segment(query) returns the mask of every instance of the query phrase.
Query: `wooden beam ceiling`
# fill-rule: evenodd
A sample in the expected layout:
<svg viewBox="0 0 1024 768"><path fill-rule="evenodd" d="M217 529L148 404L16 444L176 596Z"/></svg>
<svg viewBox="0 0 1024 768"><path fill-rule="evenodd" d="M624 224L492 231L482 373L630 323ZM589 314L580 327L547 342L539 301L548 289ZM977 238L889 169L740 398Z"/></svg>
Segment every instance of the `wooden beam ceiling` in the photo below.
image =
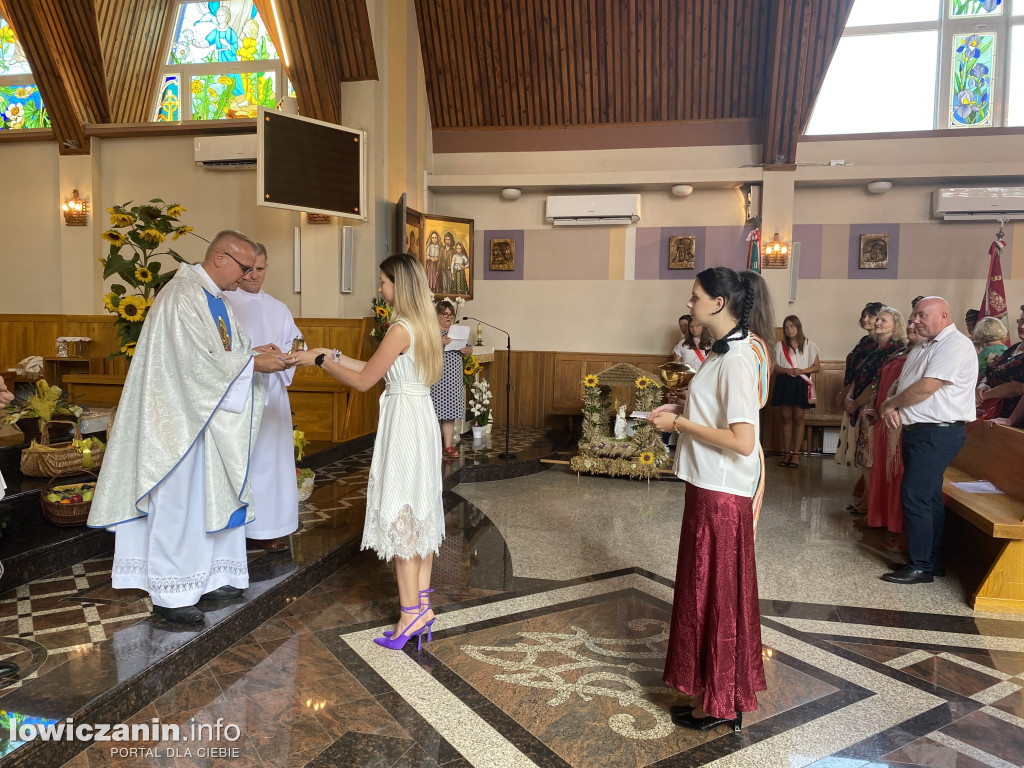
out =
<svg viewBox="0 0 1024 768"><path fill-rule="evenodd" d="M151 111L158 81L160 67L167 54L163 48L169 24L173 21L173 5L165 0L94 0L106 84L111 104L110 123L132 123L149 121L152 117Z"/></svg>
<svg viewBox="0 0 1024 768"><path fill-rule="evenodd" d="M768 92L764 122L763 161L765 166L792 165L795 161L798 136L805 130L816 97L836 49L854 0L775 0L772 23L772 62L765 85Z"/></svg>
<svg viewBox="0 0 1024 768"><path fill-rule="evenodd" d="M854 0L508 0L415 0L432 124L437 129L549 127L736 119L758 120L765 129L764 163L792 163L797 145Z"/></svg>
<svg viewBox="0 0 1024 768"><path fill-rule="evenodd" d="M340 124L342 118L340 84L346 81L376 79L377 72L368 15L365 0L275 0L283 32L276 24L270 0L255 0L257 8L280 52L282 43L288 54L287 73L295 89L300 113L313 118Z"/></svg>
<svg viewBox="0 0 1024 768"><path fill-rule="evenodd" d="M110 110L103 73L98 31L92 0L3 0L6 16L17 34L47 110L62 154L87 154L89 150L83 127L86 122L109 122Z"/></svg>
<svg viewBox="0 0 1024 768"><path fill-rule="evenodd" d="M517 127L611 124L760 117L764 94L756 79L768 63L768 0L443 0L415 0L432 121L435 128Z"/></svg>

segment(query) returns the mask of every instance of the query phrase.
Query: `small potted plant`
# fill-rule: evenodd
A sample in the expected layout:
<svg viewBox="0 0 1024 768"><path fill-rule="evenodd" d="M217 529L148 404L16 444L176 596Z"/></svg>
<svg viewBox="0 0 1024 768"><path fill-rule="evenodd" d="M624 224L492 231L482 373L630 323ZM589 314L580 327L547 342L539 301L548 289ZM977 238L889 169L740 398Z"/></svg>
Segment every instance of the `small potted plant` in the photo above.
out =
<svg viewBox="0 0 1024 768"><path fill-rule="evenodd" d="M471 389L471 397L469 405L469 411L471 416L473 436L474 440L482 439L486 433L487 427L490 417L490 404L491 394L487 380L481 380L473 383Z"/></svg>
<svg viewBox="0 0 1024 768"><path fill-rule="evenodd" d="M300 502L306 501L310 496L314 488L315 474L312 469L306 468L301 468L296 465L296 479L298 490L298 498ZM304 450L308 442L303 431L293 427L293 442L296 453L296 462L302 461Z"/></svg>

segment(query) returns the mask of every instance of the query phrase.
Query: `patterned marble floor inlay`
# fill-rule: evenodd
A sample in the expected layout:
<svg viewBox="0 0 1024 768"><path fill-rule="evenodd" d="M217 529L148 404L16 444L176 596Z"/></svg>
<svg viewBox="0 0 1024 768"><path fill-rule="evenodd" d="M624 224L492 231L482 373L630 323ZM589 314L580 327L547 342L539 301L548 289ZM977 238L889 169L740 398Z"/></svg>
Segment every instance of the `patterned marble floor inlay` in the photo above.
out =
<svg viewBox="0 0 1024 768"><path fill-rule="evenodd" d="M843 510L853 476L844 468L813 458L795 472L768 467L768 493L757 540L763 655L768 686L738 734L724 727L701 733L672 726L667 709L682 697L662 682L681 509L680 484L579 477L557 469L519 478L461 484L444 495L446 538L435 561L432 600L437 616L431 641L395 653L372 643L398 616L394 568L364 551L179 683L135 711L129 722L224 719L244 728L238 758L174 760L173 765L286 766L325 768L669 768L1005 768L1024 765L1024 619L974 613L964 602L973 582L969 552L950 551L949 577L907 589L879 580L889 556L878 549L878 533L858 528ZM119 627L147 608L145 596L109 589L109 558L98 558L0 596L0 658L16 659L31 675L56 670L76 689L89 684L116 655ZM291 539L293 557L309 557L361 528L369 450L318 469L317 488L301 515L303 532ZM477 444L462 443L462 456L445 468L477 466L500 478L501 434ZM94 744L65 764L71 768L170 765L168 759L118 757ZM51 685L39 706L52 708L63 694Z"/></svg>

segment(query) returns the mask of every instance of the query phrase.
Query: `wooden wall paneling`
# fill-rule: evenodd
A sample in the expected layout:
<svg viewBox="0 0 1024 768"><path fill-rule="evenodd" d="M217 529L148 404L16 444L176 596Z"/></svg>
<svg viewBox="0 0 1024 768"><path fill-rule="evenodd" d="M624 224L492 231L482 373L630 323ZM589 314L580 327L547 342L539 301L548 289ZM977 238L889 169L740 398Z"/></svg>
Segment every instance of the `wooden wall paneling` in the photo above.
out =
<svg viewBox="0 0 1024 768"><path fill-rule="evenodd" d="M379 412L379 398L384 386L379 383L366 392L350 391L342 419L342 439L347 440L371 433L376 431ZM355 353L357 359L368 360L376 349L368 333L374 326L374 319L363 317L358 335L358 346Z"/></svg>
<svg viewBox="0 0 1024 768"><path fill-rule="evenodd" d="M0 365L3 369L12 368L24 358L35 355L45 357L55 354L55 342L57 337L61 335L62 319L60 315L0 315Z"/></svg>

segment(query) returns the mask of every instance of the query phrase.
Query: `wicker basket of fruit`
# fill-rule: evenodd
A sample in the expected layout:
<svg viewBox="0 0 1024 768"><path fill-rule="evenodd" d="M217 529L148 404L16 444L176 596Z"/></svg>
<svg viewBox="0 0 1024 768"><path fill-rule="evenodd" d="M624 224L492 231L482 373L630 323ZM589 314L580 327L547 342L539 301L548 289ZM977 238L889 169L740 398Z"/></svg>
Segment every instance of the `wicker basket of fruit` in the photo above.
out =
<svg viewBox="0 0 1024 768"><path fill-rule="evenodd" d="M70 478L69 474L63 477L64 482L60 484L61 476L51 478L47 485L41 492L41 506L44 517L52 524L63 527L80 526L86 524L96 484L97 476L90 472L74 472L76 479L86 474L92 479L84 481L79 479L72 482L67 482Z"/></svg>

